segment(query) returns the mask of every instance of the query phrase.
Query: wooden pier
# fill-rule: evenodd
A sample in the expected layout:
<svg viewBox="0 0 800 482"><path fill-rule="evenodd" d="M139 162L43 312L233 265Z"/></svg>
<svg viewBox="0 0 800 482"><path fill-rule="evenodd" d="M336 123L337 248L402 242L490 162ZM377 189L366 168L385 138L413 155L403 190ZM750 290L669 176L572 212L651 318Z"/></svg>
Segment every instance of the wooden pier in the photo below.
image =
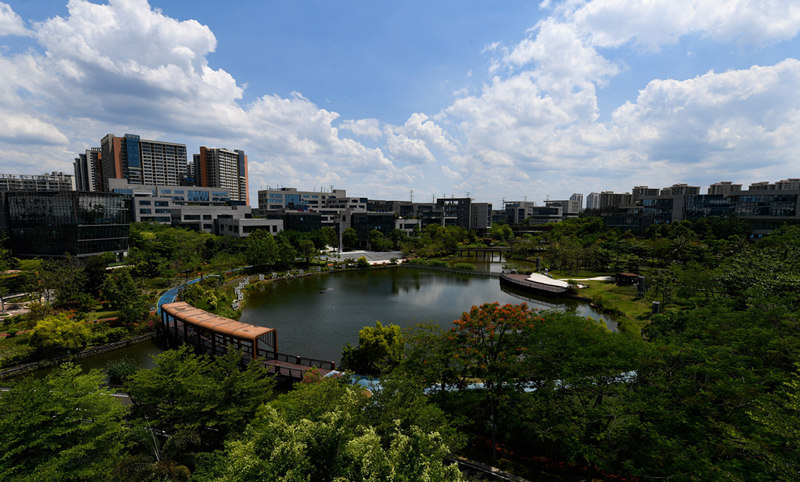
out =
<svg viewBox="0 0 800 482"><path fill-rule="evenodd" d="M168 338L173 341L177 341L193 345L197 352L216 356L225 353L230 345L241 351L245 364L253 359L260 360L272 374L296 380L301 380L305 372L314 368L319 370L320 375L325 375L336 369L335 362L279 353L277 349L277 333L275 329L243 323L207 312L183 302L161 304L161 318Z"/></svg>
<svg viewBox="0 0 800 482"><path fill-rule="evenodd" d="M529 275L523 274L512 274L504 273L500 275L500 282L522 290L539 294L543 294L549 296L561 296L571 294L569 288L542 283L528 280Z"/></svg>

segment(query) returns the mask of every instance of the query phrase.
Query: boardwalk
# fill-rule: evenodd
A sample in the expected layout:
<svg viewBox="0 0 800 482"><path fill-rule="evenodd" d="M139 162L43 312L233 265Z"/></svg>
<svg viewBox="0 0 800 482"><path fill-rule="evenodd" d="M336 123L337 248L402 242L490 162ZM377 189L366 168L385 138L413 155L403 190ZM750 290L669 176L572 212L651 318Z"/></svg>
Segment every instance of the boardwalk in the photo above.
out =
<svg viewBox="0 0 800 482"><path fill-rule="evenodd" d="M551 283L533 281L529 279L529 275L523 274L512 274L502 273L500 279L501 283L506 283L509 285L525 290L537 293L553 296L563 295L571 292L567 286L560 286L555 282L558 280L551 280Z"/></svg>
<svg viewBox="0 0 800 482"><path fill-rule="evenodd" d="M275 329L243 323L216 315L194 307L184 302L174 302L161 305L161 316L167 337L171 340L193 345L198 352L219 355L225 353L230 345L243 353L243 361L248 362L253 359L258 359L274 374L296 380L302 379L304 373L313 368L318 369L323 376L335 370L335 362L279 353L277 349L277 333Z"/></svg>

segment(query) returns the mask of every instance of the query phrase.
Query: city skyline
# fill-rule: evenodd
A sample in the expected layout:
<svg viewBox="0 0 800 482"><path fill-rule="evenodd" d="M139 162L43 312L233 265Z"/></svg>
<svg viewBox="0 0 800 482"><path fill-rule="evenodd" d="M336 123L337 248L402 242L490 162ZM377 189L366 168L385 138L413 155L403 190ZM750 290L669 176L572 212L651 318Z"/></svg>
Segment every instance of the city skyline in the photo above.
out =
<svg viewBox="0 0 800 482"><path fill-rule="evenodd" d="M247 151L251 206L258 190L270 186L328 189L331 185L373 198L407 199L413 188L415 201L468 195L481 201L567 199L573 192L629 191L632 186L709 185L722 180L745 184L796 177L800 101L793 91L800 82L800 62L791 56L799 48L800 8L791 2L669 1L600 0L575 2L419 2L385 5L319 1L287 4L194 2L119 0L103 3L49 1L0 3L0 114L6 125L0 132L0 170L7 173L71 172L71 162L108 132L140 134L144 138L183 143L191 154L202 145L230 146Z"/></svg>

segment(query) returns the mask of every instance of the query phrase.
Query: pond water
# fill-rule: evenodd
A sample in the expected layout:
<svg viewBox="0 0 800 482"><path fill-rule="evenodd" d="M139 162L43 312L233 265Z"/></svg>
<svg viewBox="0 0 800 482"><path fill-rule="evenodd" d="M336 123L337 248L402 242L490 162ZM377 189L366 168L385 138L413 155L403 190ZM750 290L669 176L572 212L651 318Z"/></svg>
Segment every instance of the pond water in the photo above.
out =
<svg viewBox="0 0 800 482"><path fill-rule="evenodd" d="M376 321L407 327L423 322L433 322L446 329L473 305L491 302L518 304L524 302L535 309L567 311L603 320L610 329L617 330L616 322L584 303L572 300L538 297L500 287L499 279L414 269L395 268L380 270L342 272L262 284L250 293L240 321L278 329L278 351L315 358L339 361L342 347L347 343L357 344L359 330L366 326L374 326ZM105 369L111 362L127 359L145 368L153 367L152 356L162 352L153 342L149 341L117 350L74 361L86 370L94 368ZM477 265L479 271L500 272L503 263L464 259ZM41 377L50 372L49 368L32 372L33 376Z"/></svg>
<svg viewBox="0 0 800 482"><path fill-rule="evenodd" d="M261 285L249 293L240 321L276 329L278 334L278 352L328 360L339 360L342 348L346 343L357 344L359 330L365 326L374 326L376 321L386 324L393 323L404 328L422 322L432 322L446 328L472 306L497 301L502 304L527 302L529 306L542 310L568 310L580 315L604 320L609 328L616 329L616 323L593 309L588 304L571 300L540 298L501 289L499 279L413 269L396 268L381 270L343 272L320 276L314 276Z"/></svg>

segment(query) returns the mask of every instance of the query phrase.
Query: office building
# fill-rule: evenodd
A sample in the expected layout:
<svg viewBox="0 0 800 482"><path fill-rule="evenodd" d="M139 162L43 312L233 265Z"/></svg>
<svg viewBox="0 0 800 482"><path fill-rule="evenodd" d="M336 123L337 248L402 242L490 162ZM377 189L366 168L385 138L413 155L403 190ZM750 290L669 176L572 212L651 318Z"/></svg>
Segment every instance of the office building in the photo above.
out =
<svg viewBox="0 0 800 482"><path fill-rule="evenodd" d="M186 146L181 144L141 139L139 135L126 134L122 137L117 137L112 134L107 134L101 141L100 155L101 161L102 185L104 191L109 191L109 179L125 179L131 184L170 186L182 185L185 181L187 170L187 159Z"/></svg>
<svg viewBox="0 0 800 482"><path fill-rule="evenodd" d="M101 149L98 147L93 147L78 155L74 161L74 167L76 190L93 192L102 191L101 164Z"/></svg>
<svg viewBox="0 0 800 482"><path fill-rule="evenodd" d="M600 210L600 193L593 192L588 194L586 198L586 204L585 209L590 210Z"/></svg>
<svg viewBox="0 0 800 482"><path fill-rule="evenodd" d="M700 187L698 186L689 186L686 184L674 184L673 186L666 188L661 189L660 195L665 196L672 196L679 195L683 196L688 195L699 195Z"/></svg>
<svg viewBox="0 0 800 482"><path fill-rule="evenodd" d="M573 193L569 199L571 203L570 210L574 211L579 213L583 211L583 193Z"/></svg>
<svg viewBox="0 0 800 482"><path fill-rule="evenodd" d="M660 191L658 188L650 188L647 186L635 186L632 190L631 194L632 204L635 205L641 205L643 199L646 197L658 196Z"/></svg>
<svg viewBox="0 0 800 482"><path fill-rule="evenodd" d="M295 188L269 188L267 189L258 191L258 207L259 211L262 215L270 211L284 209L288 209L300 211L317 210L328 205L327 203L328 199L341 198L346 198L346 190L338 189L333 189L330 191L299 191Z"/></svg>
<svg viewBox="0 0 800 482"><path fill-rule="evenodd" d="M223 219L243 219L252 217L252 209L243 202L230 200L228 190L193 186L164 186L131 184L124 180L112 179L108 181L112 192L122 195L130 202L133 222L152 222L160 224L186 227L198 231L215 234L221 234L217 221Z"/></svg>
<svg viewBox="0 0 800 482"><path fill-rule="evenodd" d="M630 206L632 203L632 195L629 193L615 193L612 191L604 191L599 194L599 209L603 210L607 210L616 208L620 208L624 206Z"/></svg>
<svg viewBox="0 0 800 482"><path fill-rule="evenodd" d="M0 191L17 191L21 190L40 191L75 191L75 181L72 175L61 172L53 172L49 174L33 175L9 174L0 174Z"/></svg>
<svg viewBox="0 0 800 482"><path fill-rule="evenodd" d="M217 221L219 235L224 235L238 237L246 237L256 230L260 230L273 235L283 231L283 220L279 219L249 218L219 218Z"/></svg>
<svg viewBox="0 0 800 482"><path fill-rule="evenodd" d="M734 184L731 182L726 181L722 181L710 185L707 192L708 195L721 195L725 196L733 193L741 191L743 185L739 184Z"/></svg>
<svg viewBox="0 0 800 482"><path fill-rule="evenodd" d="M5 191L0 194L0 229L5 230L10 238L13 255L17 257L60 257L66 254L78 257L84 257L110 252L120 255L128 249L130 216L128 203L122 196L114 194L71 191Z"/></svg>
<svg viewBox="0 0 800 482"><path fill-rule="evenodd" d="M200 153L193 156L193 165L190 170L196 186L213 187L226 189L230 194L231 200L248 202L247 156L243 150L232 150L221 148L208 148L201 145Z"/></svg>
<svg viewBox="0 0 800 482"><path fill-rule="evenodd" d="M470 229L471 213L471 206L472 202L471 198L440 198L436 200L436 209L442 211L442 225L447 226L459 226L465 229Z"/></svg>

